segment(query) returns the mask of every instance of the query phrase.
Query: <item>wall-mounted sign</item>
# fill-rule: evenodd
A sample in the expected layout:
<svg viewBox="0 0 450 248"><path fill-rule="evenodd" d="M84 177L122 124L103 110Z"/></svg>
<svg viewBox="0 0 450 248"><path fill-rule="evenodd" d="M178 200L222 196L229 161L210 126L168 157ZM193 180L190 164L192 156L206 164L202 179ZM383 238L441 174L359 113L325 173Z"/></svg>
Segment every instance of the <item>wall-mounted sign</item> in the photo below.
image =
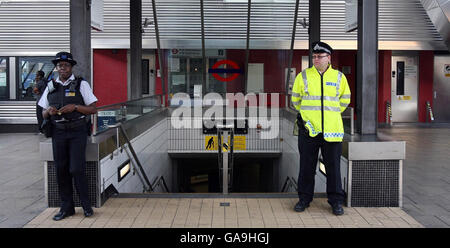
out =
<svg viewBox="0 0 450 248"><path fill-rule="evenodd" d="M405 67L404 74L405 78L413 78L417 77L417 66L415 65L405 65Z"/></svg>
<svg viewBox="0 0 450 248"><path fill-rule="evenodd" d="M246 136L234 136L233 149L234 150L246 150ZM205 136L205 150L216 150L218 149L217 136ZM229 136L228 138L228 142L224 144L228 147L230 143L231 145L230 138ZM222 148L224 152L229 151L229 147L226 148L224 147Z"/></svg>
<svg viewBox="0 0 450 248"><path fill-rule="evenodd" d="M183 57L191 57L189 58L196 57L202 57L202 50L200 49L171 49L170 52L170 56ZM225 51L222 49L206 49L205 52L205 56L208 57L220 57L224 58L225 56Z"/></svg>
<svg viewBox="0 0 450 248"><path fill-rule="evenodd" d="M450 64L445 64L444 67L444 71L445 77L450 77Z"/></svg>
<svg viewBox="0 0 450 248"><path fill-rule="evenodd" d="M407 101L411 100L412 97L410 96L398 96L399 101L400 100L404 100Z"/></svg>
<svg viewBox="0 0 450 248"><path fill-rule="evenodd" d="M243 72L235 62L230 60L221 60L216 62L208 72L212 74L218 81L227 82L231 81L235 79L240 75L238 74L242 74ZM230 73L231 76L223 77L218 74L219 73ZM222 65L224 65L228 66L228 64L231 68L227 69L223 68L218 68Z"/></svg>

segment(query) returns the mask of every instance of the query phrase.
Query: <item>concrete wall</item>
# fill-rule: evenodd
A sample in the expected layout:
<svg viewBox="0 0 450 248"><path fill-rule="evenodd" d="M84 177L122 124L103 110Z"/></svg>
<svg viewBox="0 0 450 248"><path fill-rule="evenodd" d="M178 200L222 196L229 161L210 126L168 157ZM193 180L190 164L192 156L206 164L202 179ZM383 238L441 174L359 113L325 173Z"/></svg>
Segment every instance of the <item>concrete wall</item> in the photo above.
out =
<svg viewBox="0 0 450 248"><path fill-rule="evenodd" d="M168 186L172 185L172 164L167 152L167 147L168 141L166 120L164 119L145 132L132 140L131 142L136 153L151 183L159 176L163 176ZM136 169L136 171L132 168L129 174L118 183L118 167L128 159L134 162L132 158L131 153L128 148L122 150L122 152L116 150L112 160L109 156L104 158L100 161L101 175L101 193L111 184L117 189L119 193L143 193L143 186L138 174L140 169ZM161 192L162 188L156 188L154 192Z"/></svg>

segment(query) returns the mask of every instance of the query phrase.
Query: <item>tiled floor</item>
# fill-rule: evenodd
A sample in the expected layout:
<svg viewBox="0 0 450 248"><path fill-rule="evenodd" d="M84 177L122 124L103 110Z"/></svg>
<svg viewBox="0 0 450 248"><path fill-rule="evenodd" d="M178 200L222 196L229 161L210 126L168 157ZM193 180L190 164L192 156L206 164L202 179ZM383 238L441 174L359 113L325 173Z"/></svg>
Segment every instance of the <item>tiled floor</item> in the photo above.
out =
<svg viewBox="0 0 450 248"><path fill-rule="evenodd" d="M150 198L111 198L100 209L94 209L95 215L86 219L81 208L76 208L76 214L63 220L56 222L52 220L53 215L58 212L58 208L49 208L27 224L24 228L56 228L60 227L75 228L153 228L159 227L172 228L224 228L228 227L243 228L300 228L305 227L316 228L395 228L399 227L408 228L424 227L399 208L344 208L345 214L341 216L336 216L331 213L331 209L325 198L316 198L305 212L297 213L292 209L298 199L292 198ZM224 202L228 202L230 206L220 206Z"/></svg>
<svg viewBox="0 0 450 248"><path fill-rule="evenodd" d="M83 218L82 212L79 208L76 215L56 223L50 219L58 210L46 207L44 192L44 169L39 157L39 140L43 137L33 134L0 134L0 217L0 227L23 227L96 226L117 225L121 223L138 226L149 225L165 226L169 225L165 218L173 217L170 226L198 226L235 225L239 227L264 226L303 226L312 227L320 225L367 226L380 222L385 226L404 226L413 222L411 217L426 227L450 227L450 141L450 125L445 125L428 127L423 125L413 126L403 126L397 125L392 128L380 128L379 132L386 134L398 140L406 140L406 158L403 169L403 208L345 208L346 214L340 217L334 217L330 212L325 199L315 199L311 207L304 213L295 213L292 209L296 199L228 199L222 201L231 201L230 207L218 207L217 199L194 199L182 198L174 199L142 198L130 203L130 199L113 198L108 200L103 208L95 209L95 217L87 219ZM134 218L133 223L126 215L147 216L143 218ZM133 207L129 211L124 209L128 203ZM266 214L269 205L273 214ZM247 211L241 211L242 206L247 206ZM163 205L156 211L155 205ZM280 211L274 211L277 207L282 206ZM204 218L212 215L211 219ZM332 222L337 219L341 222Z"/></svg>
<svg viewBox="0 0 450 248"><path fill-rule="evenodd" d="M379 129L379 131L390 136L395 139L406 141L406 158L403 169L403 210L417 220L426 227L438 227L450 228L450 222L450 124L435 124L431 126L420 124L415 125L410 124L406 125L396 125L392 128L387 128Z"/></svg>
<svg viewBox="0 0 450 248"><path fill-rule="evenodd" d="M39 143L42 137L41 135L31 134L0 134L0 228L8 227L16 228L21 227L43 211L46 207L44 191L44 169L43 164L40 160L39 147Z"/></svg>

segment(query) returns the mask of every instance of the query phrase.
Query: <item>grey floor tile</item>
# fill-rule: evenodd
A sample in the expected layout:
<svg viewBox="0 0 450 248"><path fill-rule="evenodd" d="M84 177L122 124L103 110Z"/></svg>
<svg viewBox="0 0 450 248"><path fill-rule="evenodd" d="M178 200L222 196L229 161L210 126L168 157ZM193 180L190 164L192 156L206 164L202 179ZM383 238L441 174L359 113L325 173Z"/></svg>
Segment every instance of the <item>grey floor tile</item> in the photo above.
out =
<svg viewBox="0 0 450 248"><path fill-rule="evenodd" d="M414 219L415 219L420 223L426 227L431 228L446 228L450 227L449 225L444 222L439 218L433 215L427 215L425 216L415 216Z"/></svg>

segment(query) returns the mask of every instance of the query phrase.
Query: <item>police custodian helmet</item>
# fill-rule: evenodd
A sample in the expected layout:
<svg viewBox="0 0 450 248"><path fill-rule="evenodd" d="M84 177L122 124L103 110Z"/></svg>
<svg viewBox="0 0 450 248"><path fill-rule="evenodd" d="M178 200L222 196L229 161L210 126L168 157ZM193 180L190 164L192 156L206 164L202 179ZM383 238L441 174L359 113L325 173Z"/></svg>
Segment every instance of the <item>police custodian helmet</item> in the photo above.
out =
<svg viewBox="0 0 450 248"><path fill-rule="evenodd" d="M73 58L72 54L68 52L64 52L64 51L62 52L58 52L56 55L54 60L52 60L53 64L56 66L58 62L62 61L66 61L70 63L71 63L72 66L76 65L77 63Z"/></svg>
<svg viewBox="0 0 450 248"><path fill-rule="evenodd" d="M323 42L313 42L311 47L313 51L313 53L328 53L330 56L332 53L333 49L327 44Z"/></svg>

